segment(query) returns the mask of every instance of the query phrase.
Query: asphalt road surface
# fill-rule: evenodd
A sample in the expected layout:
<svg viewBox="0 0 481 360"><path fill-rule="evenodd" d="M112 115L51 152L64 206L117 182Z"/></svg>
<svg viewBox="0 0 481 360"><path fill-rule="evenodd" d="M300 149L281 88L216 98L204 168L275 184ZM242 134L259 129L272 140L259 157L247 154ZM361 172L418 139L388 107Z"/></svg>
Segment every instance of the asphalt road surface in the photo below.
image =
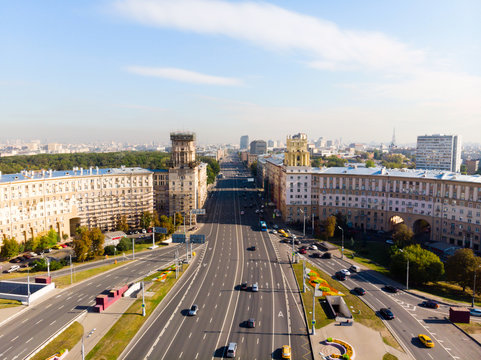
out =
<svg viewBox="0 0 481 360"><path fill-rule="evenodd" d="M214 224L212 231L207 238L207 245L196 258L196 262L179 287L172 291L153 315L150 322L143 327L121 357L127 359L203 359L224 357L227 344L235 341L238 345L236 359L281 359L281 345L292 345L293 359L312 359L297 286L285 253L279 252L268 233L259 231L259 218L252 207L244 211L244 206L257 201L257 192L246 182L245 178L234 176L241 171L241 164L229 162L221 164L225 179L219 181L207 210ZM200 307L196 316L188 316L188 309L195 303ZM249 318L256 318L256 328L247 328L246 323ZM252 292L251 288L254 283L258 284L259 292ZM249 289L241 290L241 283L248 283ZM255 245L257 250L247 250Z"/></svg>

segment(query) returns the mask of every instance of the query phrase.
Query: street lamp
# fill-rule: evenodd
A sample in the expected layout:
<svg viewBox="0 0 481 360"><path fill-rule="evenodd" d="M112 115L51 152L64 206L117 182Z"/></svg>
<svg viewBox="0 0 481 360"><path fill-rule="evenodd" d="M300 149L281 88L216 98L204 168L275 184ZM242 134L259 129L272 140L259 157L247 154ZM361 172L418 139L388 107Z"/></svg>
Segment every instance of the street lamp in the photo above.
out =
<svg viewBox="0 0 481 360"><path fill-rule="evenodd" d="M303 214L303 238L305 238L305 219L306 221L305 212L301 209L298 210Z"/></svg>
<svg viewBox="0 0 481 360"><path fill-rule="evenodd" d="M341 259L343 259L344 243L344 231L342 227L338 226L338 229L340 229L342 233L342 237L341 252Z"/></svg>
<svg viewBox="0 0 481 360"><path fill-rule="evenodd" d="M476 274L478 269L481 268L481 265L474 269L474 275L473 288L472 305L473 309L475 305L475 299L476 283Z"/></svg>
<svg viewBox="0 0 481 360"><path fill-rule="evenodd" d="M407 264L406 281L406 290L409 290L409 256L407 252L406 253ZM400 251L400 252L404 253L403 249L399 249ZM473 300L474 302L474 298L473 296Z"/></svg>

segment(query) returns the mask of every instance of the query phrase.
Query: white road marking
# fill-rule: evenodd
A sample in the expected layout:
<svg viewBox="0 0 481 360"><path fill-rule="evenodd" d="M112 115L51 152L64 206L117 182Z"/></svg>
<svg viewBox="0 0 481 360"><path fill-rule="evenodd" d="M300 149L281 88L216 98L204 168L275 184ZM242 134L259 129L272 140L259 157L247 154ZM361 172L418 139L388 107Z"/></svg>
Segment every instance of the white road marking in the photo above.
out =
<svg viewBox="0 0 481 360"><path fill-rule="evenodd" d="M55 319L54 321L49 324L49 326L53 325L56 321Z"/></svg>
<svg viewBox="0 0 481 360"><path fill-rule="evenodd" d="M32 336L30 339L26 341L26 343L30 342L33 338Z"/></svg>

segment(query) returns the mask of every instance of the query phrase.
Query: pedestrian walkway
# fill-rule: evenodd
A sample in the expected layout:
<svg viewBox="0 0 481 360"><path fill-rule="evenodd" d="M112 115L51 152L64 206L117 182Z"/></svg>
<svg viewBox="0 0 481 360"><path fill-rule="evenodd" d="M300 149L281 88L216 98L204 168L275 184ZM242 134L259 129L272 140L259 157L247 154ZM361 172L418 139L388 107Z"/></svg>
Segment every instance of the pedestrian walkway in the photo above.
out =
<svg viewBox="0 0 481 360"><path fill-rule="evenodd" d="M316 330L316 334L310 336L314 355L314 359L322 359L322 356L334 354L340 354L340 351L332 346L327 345L323 342L329 337L346 342L353 347L355 354L355 359L362 360L362 359L381 360L386 353L390 353L395 356L400 360L407 360L411 359L408 355L384 343L380 333L361 324L354 322L353 326L342 326L338 323L332 323L320 329Z"/></svg>

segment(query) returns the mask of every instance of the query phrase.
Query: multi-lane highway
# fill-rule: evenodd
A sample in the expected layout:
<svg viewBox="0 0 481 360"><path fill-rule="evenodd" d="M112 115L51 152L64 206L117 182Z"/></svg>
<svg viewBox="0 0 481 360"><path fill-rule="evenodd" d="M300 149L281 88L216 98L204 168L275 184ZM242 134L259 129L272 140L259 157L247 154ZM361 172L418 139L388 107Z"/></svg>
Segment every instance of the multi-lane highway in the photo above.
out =
<svg viewBox="0 0 481 360"><path fill-rule="evenodd" d="M150 272L161 268L174 260L176 248L182 254L183 247L179 248L176 244L150 252L137 254L135 261L110 271L104 275L93 278L68 288L54 296L37 305L32 306L20 315L2 325L0 335L0 359L23 359L49 338L83 311L90 309L95 303L95 297L105 290L131 282L146 275ZM201 230L208 232L213 224L208 224Z"/></svg>
<svg viewBox="0 0 481 360"><path fill-rule="evenodd" d="M236 342L238 346L236 355L237 359L254 359L281 358L280 349L283 345L291 345L294 359L313 359L309 347L305 324L296 283L286 257L280 254L269 238L268 233L259 231L259 217L249 205L258 203L257 192L252 188L243 188L248 185L244 178L232 176L240 170L240 164L229 162L221 165L225 178L219 181L211 202L207 209L215 224L208 239L207 247L199 254L195 271L183 280L183 284L169 295L148 324L139 333L122 355L125 359L203 359L224 357L228 342ZM188 316L188 308L197 303L199 310L196 316ZM250 317L256 320L256 328L249 328L245 325ZM254 283L258 283L259 291L254 293L251 288ZM248 289L241 289L241 283L248 283ZM249 250L253 245L257 249Z"/></svg>
<svg viewBox="0 0 481 360"><path fill-rule="evenodd" d="M363 300L376 310L383 308L390 308L396 317L392 320L382 320L391 329L407 351L415 359L481 359L481 347L445 319L448 315L448 306L443 305L437 310L420 307L421 299L403 291L396 293L389 293L384 290L384 285L390 281L373 271L367 270L358 273L354 273L347 277L343 283L349 290L359 286L366 290ZM350 264L336 257L330 259L309 258L309 260L325 272L331 275L344 268L349 268ZM435 343L435 347L430 349L421 344L417 337L421 332L432 338Z"/></svg>

